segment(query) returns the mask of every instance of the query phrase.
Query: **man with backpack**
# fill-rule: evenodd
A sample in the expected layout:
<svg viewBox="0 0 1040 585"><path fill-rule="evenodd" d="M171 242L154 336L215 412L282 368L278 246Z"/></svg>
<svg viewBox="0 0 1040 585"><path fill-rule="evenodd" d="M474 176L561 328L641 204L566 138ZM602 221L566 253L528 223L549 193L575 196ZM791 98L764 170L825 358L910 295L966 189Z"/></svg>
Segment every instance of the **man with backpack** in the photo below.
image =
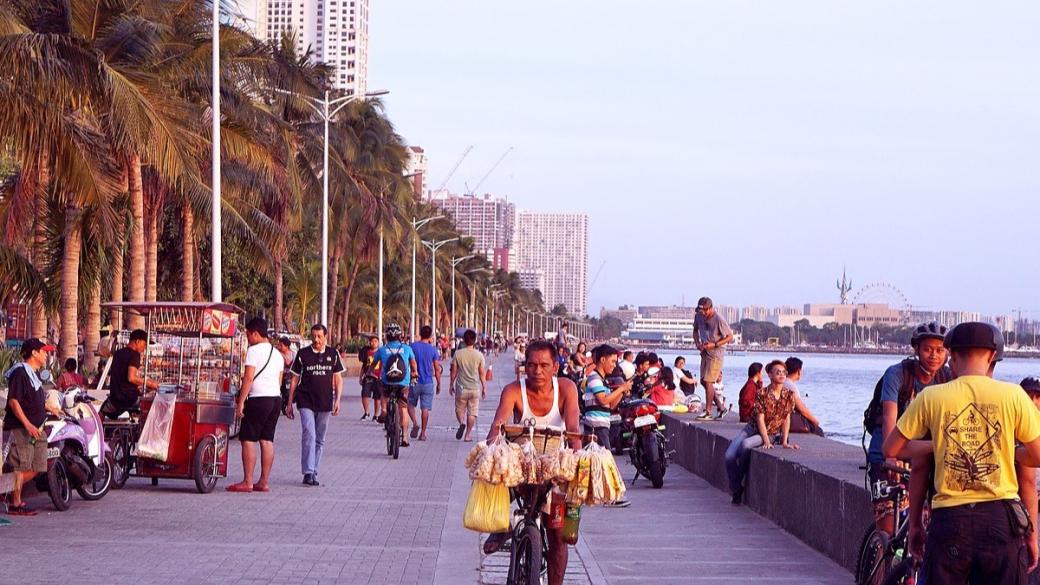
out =
<svg viewBox="0 0 1040 585"><path fill-rule="evenodd" d="M922 324L915 328L910 341L915 355L888 368L876 385L872 400L864 415L864 428L872 434L867 454L867 470L874 509L875 522L878 529L892 536L895 525L895 514L891 500L879 497L881 490L875 489L899 480L896 474L884 470L884 464L897 465L895 458L886 460L881 449L885 439L889 436L912 399L926 387L947 382L954 377L947 363L947 350L944 346L944 338L947 333L946 327L934 322Z"/></svg>
<svg viewBox="0 0 1040 585"><path fill-rule="evenodd" d="M398 418L401 422L402 432L401 447L407 447L411 444L407 441L409 424L408 409L408 386L414 384L418 376L418 370L414 352L411 347L403 342L403 330L398 324L391 322L386 329L386 343L376 351L374 358L380 364L382 388L382 400L384 419L388 409L389 398L393 392L398 394Z"/></svg>

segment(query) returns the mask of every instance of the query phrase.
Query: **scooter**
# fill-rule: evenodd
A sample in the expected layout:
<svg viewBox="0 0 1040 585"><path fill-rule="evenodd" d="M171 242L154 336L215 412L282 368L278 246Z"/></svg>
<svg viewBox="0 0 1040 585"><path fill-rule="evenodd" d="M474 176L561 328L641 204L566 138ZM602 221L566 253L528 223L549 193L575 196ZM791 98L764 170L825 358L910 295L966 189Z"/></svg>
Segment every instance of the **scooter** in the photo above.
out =
<svg viewBox="0 0 1040 585"><path fill-rule="evenodd" d="M648 478L656 489L662 489L668 462L667 440L661 431L660 420L660 410L653 401L643 398L631 398L621 402L619 409L621 420L621 438L630 444L629 455L636 472L633 483L642 475Z"/></svg>
<svg viewBox="0 0 1040 585"><path fill-rule="evenodd" d="M85 500L98 500L106 495L112 484L114 464L110 447L105 440L102 419L92 403L96 400L79 387L71 387L59 393L63 417L50 417L44 424L43 430L48 442L48 472L36 479L37 489L42 492L47 491L56 510L63 511L70 507L73 488Z"/></svg>

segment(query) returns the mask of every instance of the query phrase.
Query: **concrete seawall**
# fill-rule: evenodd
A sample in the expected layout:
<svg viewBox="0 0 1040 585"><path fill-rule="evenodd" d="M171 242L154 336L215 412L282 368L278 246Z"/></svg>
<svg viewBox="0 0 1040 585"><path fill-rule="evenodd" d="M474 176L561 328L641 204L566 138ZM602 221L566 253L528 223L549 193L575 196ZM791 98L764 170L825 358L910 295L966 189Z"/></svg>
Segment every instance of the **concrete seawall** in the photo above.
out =
<svg viewBox="0 0 1040 585"><path fill-rule="evenodd" d="M813 435L792 434L792 441L800 446L799 450L774 449L770 450L756 449L752 451L749 472L745 485L747 506L847 569L854 572L861 539L873 522L868 492L864 485L864 471L858 468L865 462L862 449ZM673 454L672 461L706 480L724 492L729 490L723 455L730 442L745 425L732 422L693 422L693 416L666 413L662 418Z"/></svg>

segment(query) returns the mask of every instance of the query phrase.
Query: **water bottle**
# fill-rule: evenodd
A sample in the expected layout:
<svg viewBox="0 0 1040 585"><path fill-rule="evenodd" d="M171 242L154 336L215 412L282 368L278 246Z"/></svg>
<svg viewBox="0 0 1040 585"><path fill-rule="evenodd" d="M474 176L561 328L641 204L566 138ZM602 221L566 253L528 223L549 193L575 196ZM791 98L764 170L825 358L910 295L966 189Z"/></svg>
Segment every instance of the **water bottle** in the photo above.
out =
<svg viewBox="0 0 1040 585"><path fill-rule="evenodd" d="M563 526L562 537L564 542L570 545L576 545L578 537L581 513L581 507L576 505L567 505Z"/></svg>

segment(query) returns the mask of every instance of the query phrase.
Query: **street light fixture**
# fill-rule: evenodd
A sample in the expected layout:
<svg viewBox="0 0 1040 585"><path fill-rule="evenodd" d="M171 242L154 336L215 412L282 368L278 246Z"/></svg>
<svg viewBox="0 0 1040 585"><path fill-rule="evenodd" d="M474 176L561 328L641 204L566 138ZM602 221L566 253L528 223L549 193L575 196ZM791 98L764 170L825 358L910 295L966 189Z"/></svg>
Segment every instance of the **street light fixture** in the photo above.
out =
<svg viewBox="0 0 1040 585"><path fill-rule="evenodd" d="M410 332L412 340L416 338L416 265L417 243L416 238L418 231L428 223L444 217L442 214L432 217L419 220L413 217L411 224L413 228L412 241L413 239L412 262L411 308Z"/></svg>
<svg viewBox="0 0 1040 585"><path fill-rule="evenodd" d="M323 148L323 165L322 172L323 184L322 225L321 318L322 324L328 326L328 288L329 197L329 142L330 122L340 111L350 103L358 99L375 97L388 94L389 90L378 90L366 93L361 96L353 95L343 96L329 100L329 91L325 90L323 99L319 99L309 96L276 88L270 88L275 92L302 99L324 122ZM382 311L380 306L380 327L382 326Z"/></svg>
<svg viewBox="0 0 1040 585"><path fill-rule="evenodd" d="M449 243L459 240L458 237L442 240L422 241L423 245L432 251L431 260L431 266L432 270L431 277L431 322L435 339L437 335L436 294L436 256L437 250Z"/></svg>

